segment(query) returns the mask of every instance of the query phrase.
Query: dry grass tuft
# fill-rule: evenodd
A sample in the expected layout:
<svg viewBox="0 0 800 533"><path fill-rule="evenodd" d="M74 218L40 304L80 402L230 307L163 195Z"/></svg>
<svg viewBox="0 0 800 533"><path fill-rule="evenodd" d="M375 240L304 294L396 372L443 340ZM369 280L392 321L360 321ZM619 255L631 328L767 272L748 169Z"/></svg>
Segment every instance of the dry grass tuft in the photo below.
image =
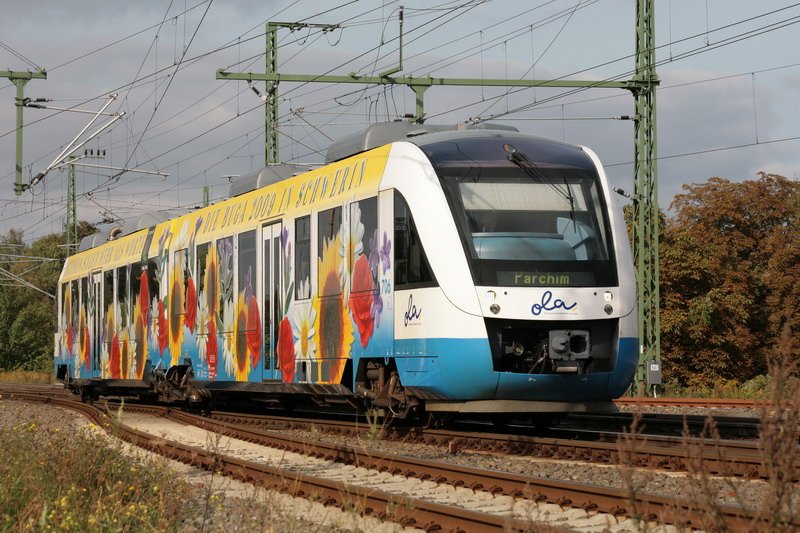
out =
<svg viewBox="0 0 800 533"><path fill-rule="evenodd" d="M24 384L35 383L40 383L49 384L54 383L54 376L50 373L44 372L28 371L14 370L12 371L0 371L0 383L20 383Z"/></svg>

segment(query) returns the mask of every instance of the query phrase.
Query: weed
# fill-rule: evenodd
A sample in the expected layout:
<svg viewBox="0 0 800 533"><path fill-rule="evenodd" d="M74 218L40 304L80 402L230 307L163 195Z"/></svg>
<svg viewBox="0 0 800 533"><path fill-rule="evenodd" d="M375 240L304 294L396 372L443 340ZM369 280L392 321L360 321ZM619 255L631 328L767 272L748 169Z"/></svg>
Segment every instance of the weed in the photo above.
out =
<svg viewBox="0 0 800 533"><path fill-rule="evenodd" d="M15 370L10 371L0 371L0 382L5 383L20 383L24 384L37 383L42 383L47 384L54 383L54 379L52 373L46 372Z"/></svg>
<svg viewBox="0 0 800 533"><path fill-rule="evenodd" d="M183 502L187 487L155 464L138 462L126 456L119 447L109 443L104 437L86 432L61 432L32 422L0 429L0 487L0 530L47 529L74 531L175 529L185 517ZM162 487L170 487L170 497L165 497Z"/></svg>

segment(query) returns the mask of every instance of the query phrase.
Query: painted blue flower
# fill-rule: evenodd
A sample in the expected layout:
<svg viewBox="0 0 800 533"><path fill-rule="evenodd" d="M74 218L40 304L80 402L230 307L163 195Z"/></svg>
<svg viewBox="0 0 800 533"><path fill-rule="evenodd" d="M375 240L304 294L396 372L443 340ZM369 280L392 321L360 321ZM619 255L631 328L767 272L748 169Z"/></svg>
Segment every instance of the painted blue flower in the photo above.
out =
<svg viewBox="0 0 800 533"><path fill-rule="evenodd" d="M382 262L383 273L385 274L387 270L389 270L391 266L391 242L386 231L384 231L383 238L383 243L380 249L380 255Z"/></svg>
<svg viewBox="0 0 800 533"><path fill-rule="evenodd" d="M374 276L377 276L377 268L380 260L379 253L379 240L377 227L372 237L369 238L369 246L370 250L368 260L370 268Z"/></svg>
<svg viewBox="0 0 800 533"><path fill-rule="evenodd" d="M280 238L281 246L284 253L286 252L286 247L288 243L288 227L284 226L281 231Z"/></svg>

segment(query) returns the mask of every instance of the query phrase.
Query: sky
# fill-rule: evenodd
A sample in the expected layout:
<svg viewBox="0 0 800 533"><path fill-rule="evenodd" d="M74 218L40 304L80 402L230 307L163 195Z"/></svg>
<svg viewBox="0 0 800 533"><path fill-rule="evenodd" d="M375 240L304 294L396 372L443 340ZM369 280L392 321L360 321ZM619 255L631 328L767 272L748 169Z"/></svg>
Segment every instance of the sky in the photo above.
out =
<svg viewBox="0 0 800 533"><path fill-rule="evenodd" d="M635 3L631 0L448 0L348 1L153 0L149 2L40 0L34 3L6 1L0 21L0 68L10 70L47 69L47 80L31 80L25 87L25 97L50 99L47 109L24 108L24 181L44 171L92 118L92 114L58 109L97 111L115 94L106 112L124 115L84 147L106 154L86 162L150 173L77 166L78 218L96 223L106 218L127 219L155 209L201 206L204 186L209 186L212 202L227 197L230 177L258 170L264 163L264 105L245 82L216 80L217 68L235 72L264 72L265 22L270 21L339 24L333 31L281 29L277 37L280 74L374 74L398 66L398 11L402 1L404 16L403 75L511 79L629 79L635 62ZM656 0L657 115L659 203L666 210L685 183L702 183L714 175L736 181L756 178L759 170L800 180L800 4L786 1L702 0ZM515 89L471 87L433 87L424 94L427 123L453 124L477 118L514 126L523 132L587 146L598 154L614 186L633 191L633 124L615 117L633 114L634 98L624 89ZM392 120L414 111L414 94L407 87L282 83L279 87L281 160L319 165L330 141L379 121ZM65 168L50 170L42 181L18 197L14 195L16 89L9 81L0 77L0 234L19 227L27 242L64 228L68 176ZM104 115L86 130L91 133L113 117ZM263 94L263 81L254 85Z"/></svg>

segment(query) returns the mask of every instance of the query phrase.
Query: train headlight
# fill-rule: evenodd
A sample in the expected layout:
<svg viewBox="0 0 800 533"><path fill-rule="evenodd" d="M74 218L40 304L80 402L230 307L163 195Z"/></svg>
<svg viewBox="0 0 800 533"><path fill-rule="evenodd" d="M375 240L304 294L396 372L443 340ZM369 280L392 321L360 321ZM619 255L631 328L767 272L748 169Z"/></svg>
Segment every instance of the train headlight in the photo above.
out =
<svg viewBox="0 0 800 533"><path fill-rule="evenodd" d="M524 351L525 351L524 346L518 343L514 343L512 347L512 351L514 355L519 356L523 355Z"/></svg>
<svg viewBox="0 0 800 533"><path fill-rule="evenodd" d="M500 307L498 304L494 303L490 306L489 310L494 314L497 315L500 311Z"/></svg>
<svg viewBox="0 0 800 533"><path fill-rule="evenodd" d="M613 307L610 305L608 304L604 306L604 310L606 314L611 315L613 312Z"/></svg>

